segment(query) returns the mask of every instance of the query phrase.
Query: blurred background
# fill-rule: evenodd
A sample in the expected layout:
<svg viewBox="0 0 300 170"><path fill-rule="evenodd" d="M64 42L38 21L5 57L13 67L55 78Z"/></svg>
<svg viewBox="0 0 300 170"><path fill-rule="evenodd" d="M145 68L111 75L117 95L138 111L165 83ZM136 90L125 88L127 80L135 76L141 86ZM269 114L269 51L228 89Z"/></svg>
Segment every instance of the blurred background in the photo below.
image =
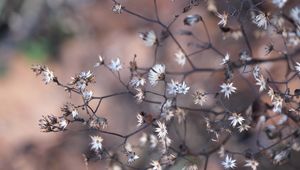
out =
<svg viewBox="0 0 300 170"><path fill-rule="evenodd" d="M162 30L158 26L125 14L113 14L112 9L113 3L109 0L0 0L0 145L0 170L37 170L86 169L82 154L89 150L90 132L72 130L65 133L42 133L39 128L38 121L42 115L49 114L60 115L60 107L67 102L80 102L75 98L70 98L68 94L53 84L44 85L39 77L35 76L30 69L32 64L46 64L63 83L69 83L70 77L80 72L90 70L96 74L96 83L90 87L98 97L118 91L122 91L122 87L108 71L92 68L98 59L97 55L101 55L107 60L119 57L126 68L136 54L138 64L143 67L150 67L153 60L154 49L145 46L138 36L139 32L154 30L159 36ZM108 129L119 133L126 134L136 129L136 113L143 110L157 112L157 106L141 105L136 105L129 95L105 100L98 114L107 118L109 123ZM229 52L234 60L238 58L239 53L247 48L242 39L225 38L217 25L218 20L212 13L208 12L206 3L201 2L201 4L179 18L172 28L175 33L183 29L192 29L183 26L184 15L199 13L207 22L212 40L216 47L224 53ZM244 110L254 101L257 94L247 91L248 87L256 88L253 80L246 81L239 76L235 80L241 90L233 99L239 107L237 111ZM159 13L163 22L167 23L171 21L176 14L181 14L183 8L190 2L177 0L164 0L159 2ZM178 49L171 40L166 40L158 52L159 62L166 62L169 70L181 69L188 70L188 68L178 68L173 58L174 54ZM272 39L258 38L252 33L249 38L253 46L255 58L265 58L277 56L276 54L265 56L264 45L273 41L279 49L284 47L278 37L274 36ZM130 9L149 17L154 18L153 2L149 0L122 0L121 3ZM202 88L208 90L217 90L224 78L223 74L212 74L205 73L200 75L203 81L191 84L192 89ZM206 51L194 57L196 65L206 67L218 67L221 60L213 51ZM264 65L271 72L279 76L284 76L284 66L278 67L281 63ZM207 39L202 26L197 26L194 32L204 43ZM90 163L89 169L105 169L106 161L99 161ZM104 135L104 145L111 146L118 143L116 139ZM210 161L209 169L220 169L219 160L213 157ZM277 168L300 169L300 164L295 162ZM218 11L227 10L226 1L217 4ZM184 45L188 52L198 50L196 46ZM262 8L271 11L276 8L267 3ZM179 37L181 43L187 44L190 38L184 37ZM142 158L136 165L142 165L148 162L148 158ZM195 81L198 75L193 75L187 79L188 83ZM129 73L128 70L122 72L122 76L127 81ZM189 144L195 148L199 148L199 142ZM246 31L250 31L256 26L249 24ZM197 138L204 138L206 133L198 134ZM131 138L130 142L137 143L137 138ZM291 2L287 8L292 7L297 3ZM292 82L292 88L300 82ZM269 164L266 160L266 168L261 169L268 169ZM200 127L205 127L202 121ZM232 5L238 4L234 0ZM237 103L243 99L243 103ZM233 104L232 108L236 108ZM242 143L246 145L250 143Z"/></svg>

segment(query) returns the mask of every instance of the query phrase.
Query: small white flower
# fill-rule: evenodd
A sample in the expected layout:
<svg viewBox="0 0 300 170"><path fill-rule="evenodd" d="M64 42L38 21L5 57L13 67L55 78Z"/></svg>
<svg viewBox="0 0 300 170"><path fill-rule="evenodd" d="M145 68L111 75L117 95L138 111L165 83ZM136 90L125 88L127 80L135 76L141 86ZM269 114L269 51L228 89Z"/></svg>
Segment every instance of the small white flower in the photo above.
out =
<svg viewBox="0 0 300 170"><path fill-rule="evenodd" d="M78 112L75 108L71 113L73 118L77 117L78 116Z"/></svg>
<svg viewBox="0 0 300 170"><path fill-rule="evenodd" d="M128 162L130 165L132 163L140 157L134 153L136 152L131 152L130 150L127 154Z"/></svg>
<svg viewBox="0 0 300 170"><path fill-rule="evenodd" d="M161 64L157 64L153 66L150 70L148 76L149 81L152 86L155 86L158 82L158 81L166 79L165 78L165 65Z"/></svg>
<svg viewBox="0 0 300 170"><path fill-rule="evenodd" d="M134 76L129 83L131 86L136 88L140 86L144 86L146 82L145 78L138 76Z"/></svg>
<svg viewBox="0 0 300 170"><path fill-rule="evenodd" d="M149 47L150 47L157 43L157 39L154 31L147 31L149 32L141 33L140 32L139 37L144 40L145 45Z"/></svg>
<svg viewBox="0 0 300 170"><path fill-rule="evenodd" d="M93 94L93 92L91 91L84 91L83 94L82 94L85 101L89 101L91 98Z"/></svg>
<svg viewBox="0 0 300 170"><path fill-rule="evenodd" d="M227 52L224 58L223 58L221 63L219 64L222 65L227 64L228 63L230 59L230 56Z"/></svg>
<svg viewBox="0 0 300 170"><path fill-rule="evenodd" d="M42 79L45 84L48 84L49 82L53 81L54 77L54 75L52 71L50 71L47 67L42 73L43 79Z"/></svg>
<svg viewBox="0 0 300 170"><path fill-rule="evenodd" d="M226 156L226 157L224 161L222 162L222 166L223 165L225 169L230 169L228 168L234 169L236 166L236 160L233 159L227 155Z"/></svg>
<svg viewBox="0 0 300 170"><path fill-rule="evenodd" d="M224 83L220 86L221 88L221 93L224 93L225 97L228 98L229 98L229 94L230 96L233 92L234 94L237 88L233 86L233 83Z"/></svg>
<svg viewBox="0 0 300 170"><path fill-rule="evenodd" d="M259 88L259 92L261 92L266 89L266 82L263 76L264 75L260 75L258 79L256 79L257 83L256 81L256 85L261 86Z"/></svg>
<svg viewBox="0 0 300 170"><path fill-rule="evenodd" d="M272 0L272 3L276 5L280 8L282 8L285 4L287 1L288 0Z"/></svg>
<svg viewBox="0 0 300 170"><path fill-rule="evenodd" d="M182 94L186 94L190 88L190 87L187 86L185 82L180 83L176 81L172 80L171 79L171 83L166 84L168 85L167 90L169 94L173 95Z"/></svg>
<svg viewBox="0 0 300 170"><path fill-rule="evenodd" d="M150 164L152 167L151 166L150 170L162 170L162 168L159 162L160 161L156 161L152 160Z"/></svg>
<svg viewBox="0 0 300 170"><path fill-rule="evenodd" d="M199 90L198 90L193 94L193 98L194 104L199 104L201 106L207 101L207 97L205 93L203 93Z"/></svg>
<svg viewBox="0 0 300 170"><path fill-rule="evenodd" d="M179 87L178 89L178 93L181 94L187 94L189 89L190 89L190 86L189 88L185 82L182 82Z"/></svg>
<svg viewBox="0 0 300 170"><path fill-rule="evenodd" d="M255 79L259 79L260 75L260 67L256 65L253 70L252 72L253 74L253 76Z"/></svg>
<svg viewBox="0 0 300 170"><path fill-rule="evenodd" d="M176 56L175 60L179 65L184 66L186 62L186 57L184 53L180 50L179 51L175 53L175 58Z"/></svg>
<svg viewBox="0 0 300 170"><path fill-rule="evenodd" d="M296 23L300 24L300 8L299 7L295 7L291 10L290 14L292 18Z"/></svg>
<svg viewBox="0 0 300 170"><path fill-rule="evenodd" d="M184 23L185 25L189 25L190 26L195 24L196 23L197 23L202 19L200 15L194 14L196 15L189 15L184 19Z"/></svg>
<svg viewBox="0 0 300 170"><path fill-rule="evenodd" d="M122 10L122 5L118 3L117 3L113 6L112 10L114 13L121 14Z"/></svg>
<svg viewBox="0 0 300 170"><path fill-rule="evenodd" d="M134 97L136 98L137 102L137 103L141 103L144 99L145 98L145 94L141 88L136 88L137 93L136 94Z"/></svg>
<svg viewBox="0 0 300 170"><path fill-rule="evenodd" d="M220 22L219 20L218 25L222 25L224 28L227 24L228 20L228 15L225 11L223 14L221 14L217 12L216 14L219 19L220 17Z"/></svg>
<svg viewBox="0 0 300 170"><path fill-rule="evenodd" d="M296 71L300 73L300 63L298 62L296 62L296 66L295 67Z"/></svg>
<svg viewBox="0 0 300 170"><path fill-rule="evenodd" d="M92 71L83 72L85 71L82 72L79 74L79 78L84 79L88 79L94 75L90 72Z"/></svg>
<svg viewBox="0 0 300 170"><path fill-rule="evenodd" d="M238 126L238 129L240 133L244 131L247 131L252 127L246 124L241 124L243 125Z"/></svg>
<svg viewBox="0 0 300 170"><path fill-rule="evenodd" d="M233 113L232 114L228 119L230 122L231 120L231 124L234 128L237 124L242 125L244 120L246 120L240 115L242 114Z"/></svg>
<svg viewBox="0 0 300 170"><path fill-rule="evenodd" d="M161 139L164 139L168 133L167 130L165 123L159 122L161 121L156 121L156 122L158 126L159 127L155 128L155 132L159 134L156 135Z"/></svg>
<svg viewBox="0 0 300 170"><path fill-rule="evenodd" d="M143 115L140 114L142 113L138 113L136 117L137 117L138 122L137 126L139 127L140 126L144 123L144 119Z"/></svg>
<svg viewBox="0 0 300 170"><path fill-rule="evenodd" d="M90 136L92 140L91 145L91 150L95 150L93 151L98 152L100 150L102 150L102 144L103 138L99 136Z"/></svg>
<svg viewBox="0 0 300 170"><path fill-rule="evenodd" d="M114 60L111 60L111 63L107 66L113 71L118 71L122 69L122 67L121 62L119 58L118 58Z"/></svg>
<svg viewBox="0 0 300 170"><path fill-rule="evenodd" d="M251 167L252 169L253 170L257 170L257 167L259 164L257 161L252 159L253 160L245 160L246 164L243 166L247 167Z"/></svg>
<svg viewBox="0 0 300 170"><path fill-rule="evenodd" d="M81 79L80 80L76 82L75 87L75 88L81 90L79 91L84 91L85 87L86 89L87 84L85 80Z"/></svg>
<svg viewBox="0 0 300 170"><path fill-rule="evenodd" d="M66 119L62 118L63 119L60 119L59 123L59 127L64 130L67 126L68 125L68 121Z"/></svg>
<svg viewBox="0 0 300 170"><path fill-rule="evenodd" d="M255 17L253 20L253 21L258 27L262 28L267 29L268 23L266 15L263 13L261 13L256 16Z"/></svg>

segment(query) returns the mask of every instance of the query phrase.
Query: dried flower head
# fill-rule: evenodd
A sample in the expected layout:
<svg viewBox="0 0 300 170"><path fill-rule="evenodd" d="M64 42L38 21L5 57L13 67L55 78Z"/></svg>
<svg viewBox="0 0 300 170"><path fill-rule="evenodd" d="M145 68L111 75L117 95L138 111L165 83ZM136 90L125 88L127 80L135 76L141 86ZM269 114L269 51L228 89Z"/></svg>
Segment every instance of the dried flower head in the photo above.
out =
<svg viewBox="0 0 300 170"><path fill-rule="evenodd" d="M207 95L199 90L195 91L195 93L193 94L193 98L194 104L199 104L201 107L207 100Z"/></svg>
<svg viewBox="0 0 300 170"><path fill-rule="evenodd" d="M32 69L35 74L36 72L37 77L38 75L42 75L43 79L41 80L46 84L47 84L53 81L55 77L53 72L49 70L49 68L45 66L39 65L34 65L30 68Z"/></svg>

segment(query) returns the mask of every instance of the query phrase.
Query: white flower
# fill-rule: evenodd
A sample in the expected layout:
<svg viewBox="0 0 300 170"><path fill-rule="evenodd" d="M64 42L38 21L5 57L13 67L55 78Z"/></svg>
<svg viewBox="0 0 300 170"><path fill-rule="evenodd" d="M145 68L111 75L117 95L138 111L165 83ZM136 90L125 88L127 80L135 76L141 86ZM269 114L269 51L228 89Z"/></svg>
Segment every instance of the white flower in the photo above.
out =
<svg viewBox="0 0 300 170"><path fill-rule="evenodd" d="M236 166L236 160L233 159L227 155L226 156L226 157L224 161L222 162L222 166L223 165L225 169L230 169L228 168L234 169Z"/></svg>
<svg viewBox="0 0 300 170"><path fill-rule="evenodd" d="M166 84L168 85L167 89L168 93L172 95L181 94L186 94L190 88L190 87L187 86L185 82L180 83L176 81L172 80L171 79L171 83Z"/></svg>
<svg viewBox="0 0 300 170"><path fill-rule="evenodd" d="M54 77L54 75L52 71L50 71L47 67L42 73L43 79L42 79L45 84L48 84L49 82L53 81Z"/></svg>
<svg viewBox="0 0 300 170"><path fill-rule="evenodd" d="M111 60L111 63L107 66L113 71L118 71L122 69L122 66L119 58L118 58L114 60Z"/></svg>
<svg viewBox="0 0 300 170"><path fill-rule="evenodd" d="M246 164L243 166L247 167L251 167L252 169L253 170L257 170L257 166L260 164L255 160L245 160Z"/></svg>
<svg viewBox="0 0 300 170"><path fill-rule="evenodd" d="M82 91L86 88L87 84L85 80L81 79L80 80L76 82L75 87L75 88L80 90L81 91Z"/></svg>
<svg viewBox="0 0 300 170"><path fill-rule="evenodd" d="M136 88L140 86L144 86L146 82L145 78L138 76L134 76L129 83L130 85Z"/></svg>
<svg viewBox="0 0 300 170"><path fill-rule="evenodd" d="M65 129L67 127L68 123L69 122L65 119L64 118L60 119L59 123L59 127L62 129Z"/></svg>
<svg viewBox="0 0 300 170"><path fill-rule="evenodd" d="M218 25L222 25L224 28L227 24L228 20L228 15L225 11L221 16L221 14L217 12L216 14L219 19L220 17L220 22L219 20Z"/></svg>
<svg viewBox="0 0 300 170"><path fill-rule="evenodd" d="M89 101L91 98L93 94L93 92L91 91L84 91L83 94L82 94L85 101Z"/></svg>
<svg viewBox="0 0 300 170"><path fill-rule="evenodd" d="M190 89L190 86L189 88L185 82L182 82L179 87L178 89L178 93L181 94L187 94L189 89Z"/></svg>
<svg viewBox="0 0 300 170"><path fill-rule="evenodd" d="M261 92L266 89L266 82L263 76L264 75L260 75L258 79L256 79L257 83L256 81L256 85L260 86L259 91L260 92Z"/></svg>
<svg viewBox="0 0 300 170"><path fill-rule="evenodd" d="M175 60L179 65L184 66L186 62L186 57L184 53L183 54L182 50L179 50L179 51L175 53L175 58L176 56Z"/></svg>
<svg viewBox="0 0 300 170"><path fill-rule="evenodd" d="M296 23L300 24L300 8L299 7L295 7L291 10L290 14L292 18Z"/></svg>
<svg viewBox="0 0 300 170"><path fill-rule="evenodd" d="M156 121L156 122L158 126L159 127L155 128L155 132L159 134L156 135L161 139L164 139L168 133L167 130L165 123L159 122L161 121Z"/></svg>
<svg viewBox="0 0 300 170"><path fill-rule="evenodd" d="M300 73L300 63L298 62L296 62L296 66L295 67L296 71Z"/></svg>
<svg viewBox="0 0 300 170"><path fill-rule="evenodd" d="M237 124L242 125L244 120L246 120L240 115L242 114L233 113L232 114L232 115L227 119L231 121L231 124L234 128Z"/></svg>
<svg viewBox="0 0 300 170"><path fill-rule="evenodd" d="M143 115L140 114L142 113L138 113L136 117L137 117L138 122L137 126L139 127L140 126L144 123L144 119Z"/></svg>
<svg viewBox="0 0 300 170"><path fill-rule="evenodd" d="M262 28L267 29L268 23L266 15L263 13L261 13L256 16L255 17L253 20L253 21L258 27Z"/></svg>
<svg viewBox="0 0 300 170"><path fill-rule="evenodd" d="M203 104L204 103L207 101L207 97L205 93L203 93L199 90L198 90L193 94L193 98L194 104L200 104L201 107Z"/></svg>
<svg viewBox="0 0 300 170"><path fill-rule="evenodd" d="M288 0L272 0L272 3L276 5L280 8L282 8L285 4L287 1Z"/></svg>
<svg viewBox="0 0 300 170"><path fill-rule="evenodd" d="M157 39L154 31L150 30L152 31L149 31L144 33L140 33L139 36L142 40L143 39L146 46L150 47L157 43Z"/></svg>
<svg viewBox="0 0 300 170"><path fill-rule="evenodd" d="M184 23L185 25L189 25L189 26L193 25L198 22L202 19L200 15L194 14L196 15L189 15L184 19Z"/></svg>
<svg viewBox="0 0 300 170"><path fill-rule="evenodd" d="M162 170L161 166L159 162L160 161L156 161L152 160L150 164L152 167L152 168L149 169L151 170Z"/></svg>
<svg viewBox="0 0 300 170"><path fill-rule="evenodd" d="M158 81L166 79L165 78L165 65L161 64L157 64L153 66L150 70L148 76L149 81L152 86L155 86L158 82Z"/></svg>
<svg viewBox="0 0 300 170"><path fill-rule="evenodd" d="M78 112L75 108L71 113L73 118L77 117L78 116Z"/></svg>
<svg viewBox="0 0 300 170"><path fill-rule="evenodd" d="M90 136L92 140L91 145L91 150L95 150L93 151L98 152L100 150L102 150L102 144L103 138L99 136Z"/></svg>
<svg viewBox="0 0 300 170"><path fill-rule="evenodd" d="M140 88L136 88L137 93L136 94L134 97L136 98L138 104L139 103L140 103L144 100L145 96L145 95L142 89Z"/></svg>
<svg viewBox="0 0 300 170"><path fill-rule="evenodd" d="M233 83L224 83L220 86L221 88L221 93L224 93L225 97L228 98L229 98L229 94L230 96L233 92L234 94L237 88L233 86Z"/></svg>
<svg viewBox="0 0 300 170"><path fill-rule="evenodd" d="M134 153L136 152L131 152L130 150L127 154L128 162L130 165L132 163L140 157Z"/></svg>
<svg viewBox="0 0 300 170"><path fill-rule="evenodd" d="M222 65L227 64L228 63L230 59L230 56L227 52L224 58L223 58L221 63L219 64Z"/></svg>
<svg viewBox="0 0 300 170"><path fill-rule="evenodd" d="M260 67L256 65L253 70L252 72L253 74L253 76L255 79L259 79L260 75Z"/></svg>
<svg viewBox="0 0 300 170"><path fill-rule="evenodd" d="M250 127L251 128L252 127L246 124L243 124L239 126L238 125L238 129L240 133L244 131L248 131Z"/></svg>
<svg viewBox="0 0 300 170"><path fill-rule="evenodd" d="M117 3L113 6L112 10L114 13L121 14L122 10L122 5L118 3Z"/></svg>
<svg viewBox="0 0 300 170"><path fill-rule="evenodd" d="M90 72L92 71L83 72L85 71L81 72L79 75L79 78L83 79L87 79L93 76L94 75Z"/></svg>

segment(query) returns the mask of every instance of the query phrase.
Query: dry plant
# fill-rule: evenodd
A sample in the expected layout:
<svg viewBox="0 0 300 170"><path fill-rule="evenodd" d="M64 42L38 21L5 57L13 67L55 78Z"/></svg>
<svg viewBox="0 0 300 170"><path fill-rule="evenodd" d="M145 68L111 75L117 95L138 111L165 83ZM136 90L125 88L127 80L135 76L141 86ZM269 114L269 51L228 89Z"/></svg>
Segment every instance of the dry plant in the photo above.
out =
<svg viewBox="0 0 300 170"><path fill-rule="evenodd" d="M45 84L53 83L62 88L68 93L81 96L82 104L67 103L61 108L62 116L46 115L38 122L43 132L63 132L69 130L70 124L77 122L82 123L82 127L92 130L98 134L90 136L90 152L84 154L87 163L92 160L109 160L109 169L151 169L155 170L166 169L176 165L179 160L185 160L184 170L207 169L212 155L218 155L220 159L219 164L226 169L233 169L241 167L247 167L254 170L259 169L260 161L263 157L268 158L274 164L282 164L288 162L292 151L300 151L299 134L300 106L299 101L300 89L290 89L290 82L297 82L299 87L300 71L300 63L296 61L300 51L300 5L285 10L287 0L257 1L250 0L226 1L228 11L218 11L218 0L208 0L204 2L197 0L189 0L187 6L182 7L182 13L174 16L174 19L167 23L162 22L157 0L153 0L155 17L151 18L136 12L114 0L112 10L117 15L129 14L133 17L158 26L161 30L161 35L150 30L138 34L148 48L154 48L153 62L150 67L141 66L136 60L136 55L127 65L122 63L120 58L116 58L109 61L101 55L93 69L103 68L109 70L112 75L111 81L117 81L124 87L123 91L97 97L88 87L95 82L95 75L90 71L81 72L73 77L70 83L64 85L47 66L35 65L31 68L36 74L42 76ZM136 115L137 121L137 127L134 131L124 134L107 131L105 127L110 126L109 121L100 115L101 103L106 99L124 95L132 96L132 100L136 100L136 104L146 104L159 106L155 113L142 110ZM195 8L201 4L207 5L207 10L220 20L217 24L224 38L230 38L244 42L246 49L240 49L239 60L235 60L226 49L226 43L223 49L216 47L212 41L210 31L207 26L207 19L195 13L189 14ZM225 102L230 103L231 97L241 89L233 82L238 75L251 80L258 86L254 90L258 94L253 102L242 112L238 112L227 107ZM196 81L201 81L201 73L217 73L225 74L224 79L217 91L208 91L204 89L192 88ZM160 48L164 48L164 42L168 39L177 46L178 50L172 57L178 65L177 70L168 70L168 64L159 62L157 52ZM249 37L253 34L265 38L272 42L272 37L277 36L283 41L282 49L270 43L265 45L265 56L259 57L254 55L253 43ZM186 141L195 139L185 137L190 133L186 128L188 124L195 125L196 131L205 131L208 137L206 146L199 146L198 151L189 147ZM256 144L242 151L226 148L231 138L252 131L252 137ZM218 64L205 68L197 66L195 62L198 58L191 57L205 52L210 50L219 57ZM263 67L267 63L279 63L286 65L285 77L279 77ZM119 146L109 148L102 144L105 139L102 134L116 136L121 142ZM204 129L185 118L189 115L199 118L206 128ZM203 27L205 37L198 38L192 31L197 27ZM271 11L264 10L259 7L266 3L272 3L275 9ZM127 141L134 136L140 136L139 145L132 145ZM189 105L181 105L180 96L186 96L191 99ZM190 38L190 42L186 47L177 37L184 36ZM183 129L184 133L175 135L169 134L172 129ZM130 77L122 77L121 71L126 69L130 70ZM183 28L173 28L174 22L182 22ZM200 73L197 79L186 79L195 73ZM142 157L149 163L141 165L137 163ZM189 46L197 47L196 51L189 52ZM127 163L120 160L121 156L127 157ZM97 102L96 107L91 106L90 102ZM250 25L257 29L244 29ZM142 155L137 154L137 150L143 150ZM261 139L270 141L268 146ZM187 67L188 71L182 71L182 67ZM278 57L268 57L271 53Z"/></svg>

